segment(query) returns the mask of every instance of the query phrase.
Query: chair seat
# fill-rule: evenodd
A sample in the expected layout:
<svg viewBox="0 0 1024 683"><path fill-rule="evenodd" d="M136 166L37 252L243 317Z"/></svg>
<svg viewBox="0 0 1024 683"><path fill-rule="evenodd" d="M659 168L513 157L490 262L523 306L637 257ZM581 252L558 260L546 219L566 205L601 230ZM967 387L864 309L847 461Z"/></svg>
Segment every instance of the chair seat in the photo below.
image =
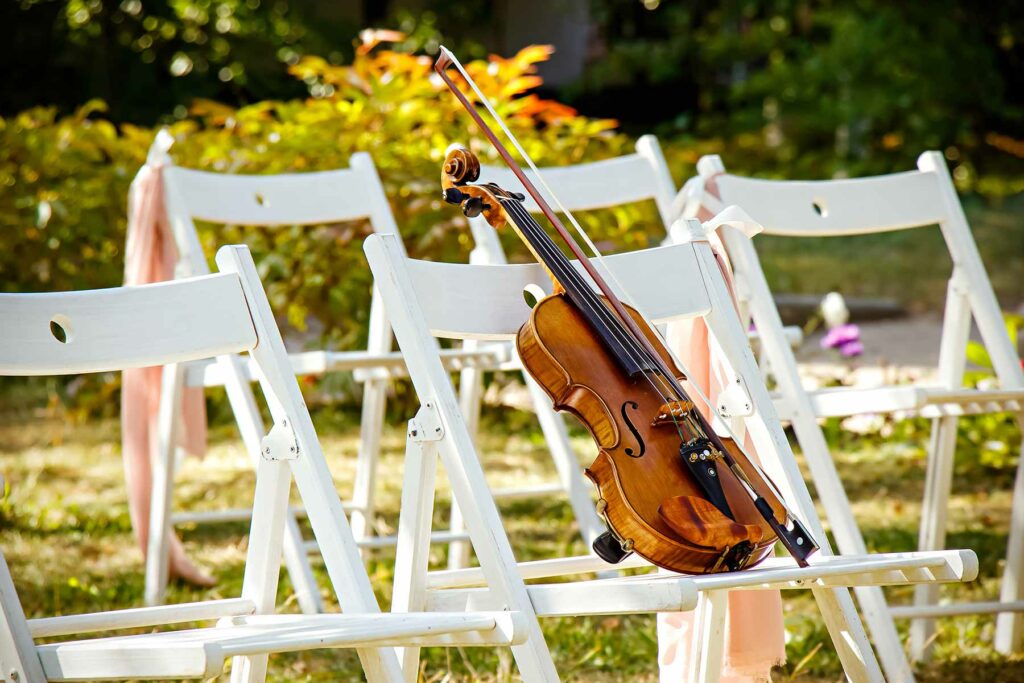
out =
<svg viewBox="0 0 1024 683"><path fill-rule="evenodd" d="M506 612L489 613L328 615L256 615L225 618L214 627L135 635L119 636L38 645L36 649L48 680L63 681L105 679L211 678L221 673L226 659L235 656L296 651L319 648L408 645L414 642L424 645L514 644L525 637L518 613Z"/></svg>
<svg viewBox="0 0 1024 683"><path fill-rule="evenodd" d="M1024 403L1024 390L980 390L967 388L952 390L946 388L909 385L899 385L868 388L842 387L825 389L808 392L817 417L845 417L859 414L905 412L931 418L949 415L963 415L1015 411L1019 411ZM775 405L781 419L787 420L792 418L792 408L784 398L776 397Z"/></svg>
<svg viewBox="0 0 1024 683"><path fill-rule="evenodd" d="M686 576L664 573L612 578L571 584L534 584L527 586L538 616L559 616L558 607L564 602L575 602L573 614L600 614L661 611L684 611L678 606L691 597L689 591L797 589L875 585L905 585L926 582L956 582L973 580L978 574L977 556L972 550L945 550L941 551L872 554L856 556L825 556L812 558L809 567L799 567L792 558L771 558L754 568L736 572L699 576ZM483 573L477 568L429 573L430 609L490 609L495 607L486 589L479 588L484 582ZM554 560L519 563L520 573L527 579L606 571L611 568L628 568L652 566L634 555L618 565L610 565L597 557L588 555ZM575 600L574 590L587 590L586 600Z"/></svg>

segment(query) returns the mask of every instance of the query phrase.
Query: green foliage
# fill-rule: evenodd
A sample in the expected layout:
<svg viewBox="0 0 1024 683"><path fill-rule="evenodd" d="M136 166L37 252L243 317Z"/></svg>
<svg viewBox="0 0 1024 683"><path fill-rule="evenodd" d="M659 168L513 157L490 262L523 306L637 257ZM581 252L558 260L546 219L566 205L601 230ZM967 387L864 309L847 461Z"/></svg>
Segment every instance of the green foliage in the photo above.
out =
<svg viewBox="0 0 1024 683"><path fill-rule="evenodd" d="M221 172L256 174L311 171L346 167L352 153L369 150L375 160L398 224L412 254L441 260L464 261L472 244L463 215L440 200L439 169L448 143L466 143L491 164L499 161L452 96L430 76L431 59L372 47L389 35L370 33L351 65L341 68L315 56L299 60L290 71L313 95L306 100L269 101L236 109L204 99L194 104L191 118L171 127L177 141L171 152L178 165ZM0 255L0 288L6 291L65 290L117 286L122 278L126 198L130 181L143 161L155 131L125 124L118 127L102 118L103 105L94 102L61 119L52 108L37 108L0 122L0 223L18 235ZM302 336L349 348L364 341L372 282L360 247L370 228L364 224L263 228L200 225L201 238L209 255L221 244L244 242L251 246L273 307ZM530 47L510 58L471 62L466 66L538 163L565 164L624 154L632 149L631 139L614 131L613 121L584 118L569 108L531 93L541 83L535 67L551 53L547 47ZM654 206L618 209L586 217L586 225L597 237L617 239L627 246L645 245L646 236L630 228L645 219L654 224ZM117 384L107 379L84 386L74 402L91 410L117 405L111 399ZM511 253L524 253L514 236L506 237Z"/></svg>
<svg viewBox="0 0 1024 683"><path fill-rule="evenodd" d="M1008 4L983 8L965 0L886 2L882 0L748 0L726 3L620 2L605 0L592 3L605 51L589 68L570 100L586 111L613 112L620 117L707 140L712 139L733 170L799 177L855 176L907 169L923 149L945 150L960 189L1002 195L1024 191L1023 154L1019 136L1024 109L1020 80L1024 51L1019 37L1023 19L1018 5Z"/></svg>
<svg viewBox="0 0 1024 683"><path fill-rule="evenodd" d="M57 120L54 108L36 108L0 122L0 221L9 235L0 254L0 288L4 291L61 290L116 285L121 279L126 197L130 180L144 159L151 133L127 125L119 128L94 116L103 112L103 104L96 102L85 105L72 115Z"/></svg>
<svg viewBox="0 0 1024 683"><path fill-rule="evenodd" d="M439 171L446 146L458 140L478 152L484 161L500 163L448 90L431 77L431 59L392 51L372 51L364 47L350 66L337 67L320 58L306 57L290 69L307 84L314 96L306 101L266 102L237 109L202 101L193 108L193 120L173 127L179 141L172 150L177 163L185 166L238 173L271 173L313 171L347 166L351 153L370 151L383 181L397 224L412 254L440 260L465 260L472 243L463 216L440 200ZM334 225L311 228L232 228L202 231L211 254L215 244L244 240L252 247L274 308L299 330L315 329L341 344L357 344L364 332L371 282L360 247L369 228L365 225ZM540 84L535 65L550 54L547 48L531 47L510 58L471 62L467 68L539 163L567 164L628 152L631 140L613 131L613 122L584 118L568 108L528 93ZM601 235L629 238L629 228L642 212L618 211L602 222ZM520 249L513 237L507 242L514 253Z"/></svg>

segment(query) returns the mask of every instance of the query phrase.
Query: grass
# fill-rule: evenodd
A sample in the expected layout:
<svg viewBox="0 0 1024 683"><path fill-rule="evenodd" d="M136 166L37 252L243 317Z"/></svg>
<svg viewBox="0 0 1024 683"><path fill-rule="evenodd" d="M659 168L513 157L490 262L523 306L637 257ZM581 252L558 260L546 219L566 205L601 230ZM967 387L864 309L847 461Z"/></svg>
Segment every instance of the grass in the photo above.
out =
<svg viewBox="0 0 1024 683"><path fill-rule="evenodd" d="M138 606L142 603L141 558L132 538L125 500L116 420L97 420L74 426L49 409L30 410L7 403L0 415L0 470L7 486L0 507L0 541L29 617ZM845 439L836 460L872 551L911 550L915 545L924 468L923 441L885 442ZM657 681L657 647L653 617L637 616L546 620L543 627L563 678L580 681ZM950 518L950 545L975 548L981 559L982 578L970 585L942 588L943 597L994 600L1007 536L1011 472L958 467ZM994 620L990 617L966 617L941 621L934 662L919 671L922 681L994 681L1024 680L1024 658L1002 658L991 648ZM177 507L199 509L250 504L253 476L231 425L213 428L210 453L205 461L186 460L177 478ZM554 474L538 431L523 417L498 424L489 412L481 436L485 467L494 486L545 481ZM168 599L173 602L235 596L240 590L246 546L245 523L186 527L181 532L191 555L217 575L219 585L209 591L173 584ZM518 501L502 508L508 531L520 560L583 552L569 508L563 500ZM841 671L811 599L802 592L790 592L785 601L788 663L776 671L775 680L840 680ZM429 649L424 652L423 680L505 680L516 677L514 665L506 649ZM361 680L357 657L349 651L314 651L272 657L270 680ZM318 429L341 495L350 493L358 435L351 418L333 411L317 415ZM392 531L396 522L402 466L403 432L391 427L384 441L380 532ZM382 550L369 556L368 569L382 604L387 605L394 553ZM443 479L434 522L443 525L450 502ZM297 611L284 575L279 592L280 611ZM326 602L337 607L321 564L314 565ZM577 452L590 453L593 448L582 435L576 437ZM893 601L907 601L909 590L890 591ZM432 562L444 563L445 548L433 549Z"/></svg>

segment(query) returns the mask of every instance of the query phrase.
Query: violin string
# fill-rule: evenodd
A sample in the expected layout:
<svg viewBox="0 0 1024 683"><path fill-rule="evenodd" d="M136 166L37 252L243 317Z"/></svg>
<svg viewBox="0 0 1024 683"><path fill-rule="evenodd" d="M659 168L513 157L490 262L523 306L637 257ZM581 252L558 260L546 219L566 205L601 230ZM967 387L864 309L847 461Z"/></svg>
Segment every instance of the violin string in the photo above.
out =
<svg viewBox="0 0 1024 683"><path fill-rule="evenodd" d="M600 264L604 266L603 256L572 214L563 204L547 183L532 159L526 152L493 107L490 102L452 52L442 47L445 53L469 85L506 137L531 169L543 188L562 213L567 216L576 231L580 235ZM604 269L621 292L625 293L631 304L632 298L612 271L606 267ZM712 403L697 387L701 399L713 413ZM639 351L643 351L641 343L629 335L631 343ZM684 364L675 359L685 376L690 374ZM670 395L679 393L674 388ZM727 426L730 436L735 437ZM676 398L686 400L685 396ZM655 334L660 335L655 329Z"/></svg>
<svg viewBox="0 0 1024 683"><path fill-rule="evenodd" d="M620 338L619 342L623 349L643 371L643 366L634 351L639 351L648 357L644 349L638 346L618 319L598 297L590 285L562 252L557 249L553 242L517 199L505 201L499 200L506 209L510 204L512 208L511 214L518 219L517 224L521 230L531 230L540 231L541 239L534 238L536 248L544 251L551 262L551 266L561 270L561 280L571 281L578 289L585 305L592 314L598 316L607 327ZM675 389L664 380L656 369L653 373L641 372L646 380L666 401L671 402ZM696 436L706 436L687 411L684 416L689 431ZM673 410L669 409L668 413L682 442L686 444L689 440L685 434ZM623 346L622 337L627 343ZM641 359L651 361L649 357ZM654 378L660 380L656 384Z"/></svg>
<svg viewBox="0 0 1024 683"><path fill-rule="evenodd" d="M462 64L452 51L442 46L441 48L454 64L456 68L479 98L484 107L535 175L549 197L567 218L587 246L598 263L604 265L604 257L575 217L561 202L536 165L513 134L490 102L466 71ZM760 479L773 491L787 514L793 515L778 489L753 458L746 451L745 447L726 420L719 420L727 436L731 438L752 469L760 475ZM691 387L713 415L717 414L713 403L706 393L694 382L690 382ZM605 271L619 290L632 300L628 291L617 278L610 268L604 267ZM675 354L669 351L679 368L687 377L691 376L684 362ZM662 340L664 347L669 348L656 328L650 327L651 331ZM752 496L759 496L757 492L742 481L743 487L749 489ZM639 340L632 340L634 345L640 346ZM667 381L665 377L659 380ZM714 429L709 422L709 428Z"/></svg>
<svg viewBox="0 0 1024 683"><path fill-rule="evenodd" d="M558 208L568 219L590 250L593 256L601 265L605 265L603 255L580 225L573 215L564 205L548 184L531 158L522 147L518 140L511 132L483 93L453 53L442 46L443 50L480 100L509 141L534 173L541 186ZM745 447L726 420L720 420L726 434L732 439L751 467L777 496L785 509L789 512L785 499L755 461L747 452ZM691 387L712 414L716 414L715 407L703 390L694 382L690 382ZM625 294L631 304L633 300L628 291L621 284L611 268L603 268L621 292ZM685 376L691 376L686 365L673 353L673 358ZM652 327L652 331L661 338L660 332ZM639 346L639 341L633 340L634 345Z"/></svg>

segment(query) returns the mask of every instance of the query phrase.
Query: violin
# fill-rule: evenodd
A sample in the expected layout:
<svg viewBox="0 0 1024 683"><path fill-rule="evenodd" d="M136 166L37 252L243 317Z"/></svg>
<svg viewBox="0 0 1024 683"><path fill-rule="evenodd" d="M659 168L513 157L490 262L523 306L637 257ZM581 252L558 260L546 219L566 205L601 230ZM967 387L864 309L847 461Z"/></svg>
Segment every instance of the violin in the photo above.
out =
<svg viewBox="0 0 1024 683"><path fill-rule="evenodd" d="M446 72L453 62L496 118L496 114L450 52L443 48L434 68L528 191L582 268L582 273L522 204L526 197L493 184L478 184L480 163L469 150L456 146L449 148L442 170L443 200L460 206L467 217L482 216L497 230L509 224L552 278L553 293L536 302L515 341L524 368L549 396L555 409L578 417L594 439L599 452L585 473L598 489L597 510L609 529L592 544L596 554L614 564L634 553L663 568L689 575L733 571L756 565L772 554L774 543L780 540L801 567L818 547L801 522L789 512L774 486L732 438L723 438L714 431L682 387L685 376L654 329L637 310L619 300L533 184Z"/></svg>

